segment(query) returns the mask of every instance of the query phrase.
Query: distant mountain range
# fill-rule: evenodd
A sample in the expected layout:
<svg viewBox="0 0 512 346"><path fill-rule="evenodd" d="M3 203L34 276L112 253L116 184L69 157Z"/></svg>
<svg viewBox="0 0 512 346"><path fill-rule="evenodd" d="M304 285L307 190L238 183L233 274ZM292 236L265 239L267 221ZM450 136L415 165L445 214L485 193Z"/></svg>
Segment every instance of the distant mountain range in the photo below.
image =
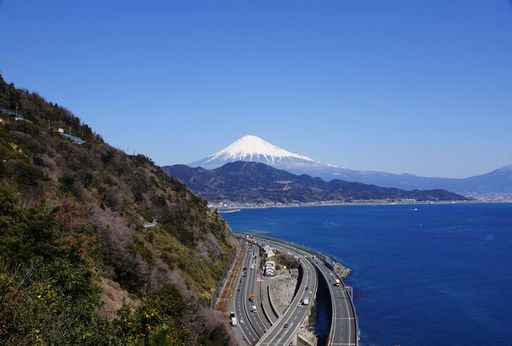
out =
<svg viewBox="0 0 512 346"><path fill-rule="evenodd" d="M512 197L512 165L501 168L486 174L462 179L446 178L435 178L418 176L410 174L395 174L377 171L359 171L325 164L301 154L291 152L271 144L256 136L248 135L237 140L227 147L216 153L211 155L204 159L189 164L189 166L210 169L218 168L230 162L243 161L261 163L296 174L305 174L315 177L319 177L327 181L338 179L349 181L408 190L421 189L421 190L444 189L461 194L477 197Z"/></svg>
<svg viewBox="0 0 512 346"><path fill-rule="evenodd" d="M262 163L237 161L212 170L208 170L200 167L195 168L184 165L178 165L162 167L165 172L171 176L182 181L186 186L200 196L205 198L211 203L229 202L243 204L257 204L280 203L284 204L297 203L337 202L372 201L402 201L406 200L424 202L433 201L431 202L462 200L467 200L466 197L442 190L435 190L423 191L417 190L411 191L343 181L337 179L327 182L319 178L314 178L307 175L296 175L283 170L279 170Z"/></svg>

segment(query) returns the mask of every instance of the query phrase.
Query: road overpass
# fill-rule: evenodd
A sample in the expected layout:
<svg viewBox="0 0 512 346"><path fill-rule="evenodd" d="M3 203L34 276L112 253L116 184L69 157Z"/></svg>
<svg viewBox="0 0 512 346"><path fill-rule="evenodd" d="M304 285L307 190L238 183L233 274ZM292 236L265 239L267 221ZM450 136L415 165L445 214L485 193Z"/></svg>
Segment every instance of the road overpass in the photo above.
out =
<svg viewBox="0 0 512 346"><path fill-rule="evenodd" d="M332 318L329 336L328 345L358 346L359 342L359 335L355 310L350 292L341 279L335 272L333 259L315 251L295 244L272 238L260 236L254 236L251 241L255 244L247 243L247 250L244 265L246 269L241 271L236 293L233 300L232 306L239 320L239 332L243 340L242 344L249 345L286 345L295 344L297 334L311 306L300 304L306 296L312 302L315 298L319 280L317 275L322 275L327 283L329 290L332 307ZM251 312L252 303L248 299L251 292L258 292L256 284L257 273L260 269L259 246L270 244L282 252L291 254L297 257L300 263L303 274L299 287L291 303L280 316L269 311L269 299L267 290L261 290L256 296L255 304L258 308L256 312ZM335 279L340 279L341 286L335 286ZM265 307L265 312L261 311L261 307Z"/></svg>
<svg viewBox="0 0 512 346"><path fill-rule="evenodd" d="M310 261L300 253L291 248L282 246L281 244L275 243L274 246L283 253L290 252L299 258L303 273L301 282L299 288L290 305L260 340L257 345L290 345L295 338L302 323L309 312L310 306L301 304L306 297L311 301L315 298L318 283L318 279L316 271Z"/></svg>

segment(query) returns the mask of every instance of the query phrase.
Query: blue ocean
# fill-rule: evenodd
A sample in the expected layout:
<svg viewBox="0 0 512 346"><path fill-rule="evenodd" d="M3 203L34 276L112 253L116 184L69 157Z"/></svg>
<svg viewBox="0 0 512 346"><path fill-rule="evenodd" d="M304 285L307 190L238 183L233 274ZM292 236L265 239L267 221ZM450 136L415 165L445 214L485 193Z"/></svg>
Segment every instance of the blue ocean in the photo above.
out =
<svg viewBox="0 0 512 346"><path fill-rule="evenodd" d="M360 326L362 345L512 345L512 204L451 204L447 205L411 205L341 206L271 209L251 209L223 215L235 231L246 232L252 231L267 232L271 236L295 242L334 256L354 271L346 283L354 287L355 302Z"/></svg>

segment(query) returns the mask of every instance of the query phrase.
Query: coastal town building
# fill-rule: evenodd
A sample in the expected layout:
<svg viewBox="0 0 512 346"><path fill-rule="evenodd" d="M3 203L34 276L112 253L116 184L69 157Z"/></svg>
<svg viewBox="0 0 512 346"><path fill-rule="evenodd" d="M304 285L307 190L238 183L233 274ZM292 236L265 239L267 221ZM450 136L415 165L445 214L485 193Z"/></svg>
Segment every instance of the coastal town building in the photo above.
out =
<svg viewBox="0 0 512 346"><path fill-rule="evenodd" d="M265 264L264 271L264 275L268 277L275 276L276 274L276 269L275 262L273 261L266 261Z"/></svg>
<svg viewBox="0 0 512 346"><path fill-rule="evenodd" d="M266 258L270 258L274 256L275 254L274 250L269 244L263 246L264 255Z"/></svg>

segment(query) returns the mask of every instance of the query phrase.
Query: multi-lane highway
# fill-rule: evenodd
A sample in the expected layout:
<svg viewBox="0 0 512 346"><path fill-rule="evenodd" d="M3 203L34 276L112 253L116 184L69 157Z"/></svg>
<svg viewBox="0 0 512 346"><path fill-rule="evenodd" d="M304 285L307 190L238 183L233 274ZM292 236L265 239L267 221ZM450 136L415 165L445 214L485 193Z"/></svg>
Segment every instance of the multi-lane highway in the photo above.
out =
<svg viewBox="0 0 512 346"><path fill-rule="evenodd" d="M352 301L346 288L342 281L340 286L335 286L335 280L339 278L324 260L316 256L317 253L312 253L306 250L274 239L265 238L261 240L269 242L276 246L280 244L288 249L292 249L303 256L308 258L325 278L329 288L332 306L332 321L328 345L339 345L354 346L358 345L358 335L357 322Z"/></svg>
<svg viewBox="0 0 512 346"><path fill-rule="evenodd" d="M332 269L329 260L322 255L289 243L265 237L254 237L256 244L247 244L247 250L236 293L232 302L232 311L234 311L239 322L239 334L247 345L290 345L297 333L309 310L309 305L302 304L305 298L312 302L315 298L318 285L318 273L322 274L328 283L332 305L332 321L328 345L335 345L358 346L358 333L353 304L350 296L342 282L339 287L334 284L338 277ZM271 310L267 289L257 290L256 281L260 266L259 250L258 245L269 244L284 253L289 253L296 257L300 262L303 274L299 287L289 307L277 317ZM252 293L256 293L254 302L248 300ZM265 312L260 308L265 306ZM257 306L255 312L253 305Z"/></svg>
<svg viewBox="0 0 512 346"><path fill-rule="evenodd" d="M300 253L291 248L286 247L279 243L272 243L276 248L284 253L288 252L298 257L302 267L303 275L299 289L292 301L290 305L268 331L259 341L257 345L289 345L298 332L301 325L309 310L309 305L302 305L303 299L313 300L317 289L318 280L316 271L310 261Z"/></svg>
<svg viewBox="0 0 512 346"><path fill-rule="evenodd" d="M258 303L259 299L257 291L256 283L260 265L259 250L257 246L250 244L249 246L251 258L248 266L245 271L247 276L247 294L245 298L246 305L250 313L249 320L255 330L256 334L261 338L268 328L264 321L264 314L260 311ZM253 295L253 301L248 300L250 295ZM256 307L256 309L252 308Z"/></svg>
<svg viewBox="0 0 512 346"><path fill-rule="evenodd" d="M345 285L335 286L335 281L338 277L326 264L323 260L317 258L314 261L315 266L317 267L324 277L329 287L332 305L332 317L331 330L329 340L329 345L340 345L353 346L357 345L358 336L355 315L349 293L345 288Z"/></svg>
<svg viewBox="0 0 512 346"><path fill-rule="evenodd" d="M239 323L239 327L244 340L250 345L254 345L261 337L265 332L267 328L261 318L260 314L252 309L253 305L258 305L249 300L250 295L256 292L256 278L259 265L259 252L256 246L249 244L247 249L239 281L237 285L237 289L232 306Z"/></svg>

